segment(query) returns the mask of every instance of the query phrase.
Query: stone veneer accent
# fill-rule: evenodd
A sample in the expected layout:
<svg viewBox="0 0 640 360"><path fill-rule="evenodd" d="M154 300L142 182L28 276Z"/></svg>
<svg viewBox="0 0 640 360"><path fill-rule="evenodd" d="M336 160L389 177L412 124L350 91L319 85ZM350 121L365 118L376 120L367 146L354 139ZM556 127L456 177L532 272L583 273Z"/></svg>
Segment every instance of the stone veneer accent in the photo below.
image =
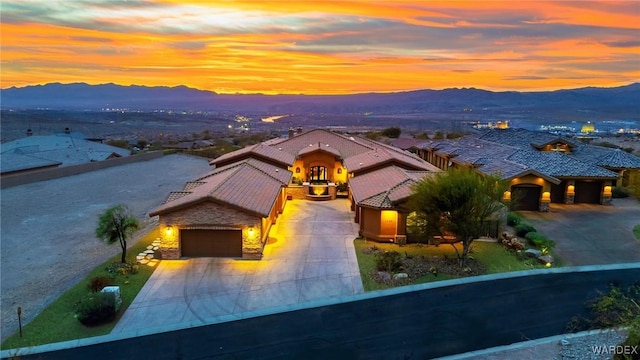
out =
<svg viewBox="0 0 640 360"><path fill-rule="evenodd" d="M233 228L242 228L243 248L243 258L252 259L260 259L262 254L261 218L244 212L232 207L212 202L205 202L159 216L160 218L159 223L161 231L160 253L163 259L179 259L181 254L180 252L179 233L180 229L214 229L222 227ZM254 227L254 237L250 238L248 234L248 227ZM169 224L173 228L170 234L164 231ZM221 218L225 220L225 223L220 223Z"/></svg>
<svg viewBox="0 0 640 360"><path fill-rule="evenodd" d="M566 196L565 194L565 204L574 204L575 200L575 194L571 195L567 194Z"/></svg>
<svg viewBox="0 0 640 360"><path fill-rule="evenodd" d="M612 205L612 195L606 194L607 195L603 194L601 196L601 204L604 205Z"/></svg>
<svg viewBox="0 0 640 360"><path fill-rule="evenodd" d="M548 201L540 201L539 210L541 212L548 212L550 207L550 202Z"/></svg>

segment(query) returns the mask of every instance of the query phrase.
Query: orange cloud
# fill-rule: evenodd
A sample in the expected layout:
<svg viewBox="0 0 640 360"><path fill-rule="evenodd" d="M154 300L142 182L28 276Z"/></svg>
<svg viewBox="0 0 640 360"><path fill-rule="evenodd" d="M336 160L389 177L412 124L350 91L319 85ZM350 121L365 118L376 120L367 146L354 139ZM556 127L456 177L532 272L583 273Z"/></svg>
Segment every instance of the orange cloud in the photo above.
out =
<svg viewBox="0 0 640 360"><path fill-rule="evenodd" d="M638 81L640 9L627 3L595 2L421 2L401 1L376 4L362 1L290 2L242 1L186 4L182 1L145 2L134 8L104 0L70 4L65 11L36 2L24 5L16 0L5 0L3 4L3 21L0 26L2 56L0 73L2 87L59 82L108 83L154 85L184 85L221 92L302 93L319 94L409 90L422 88L477 87L498 90L536 90L593 85L608 86Z"/></svg>

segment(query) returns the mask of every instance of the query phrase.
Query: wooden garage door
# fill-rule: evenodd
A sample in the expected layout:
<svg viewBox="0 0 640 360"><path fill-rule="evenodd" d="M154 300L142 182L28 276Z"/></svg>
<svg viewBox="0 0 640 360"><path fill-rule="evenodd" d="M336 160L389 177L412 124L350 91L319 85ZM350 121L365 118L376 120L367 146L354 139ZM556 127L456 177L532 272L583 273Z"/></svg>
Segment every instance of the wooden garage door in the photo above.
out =
<svg viewBox="0 0 640 360"><path fill-rule="evenodd" d="M242 239L241 230L206 230L195 229L191 230L180 230L181 248L182 257L242 257Z"/></svg>
<svg viewBox="0 0 640 360"><path fill-rule="evenodd" d="M536 185L532 185L524 184L525 185L512 186L512 204L514 210L526 210L539 211L539 204L541 193L541 187Z"/></svg>
<svg viewBox="0 0 640 360"><path fill-rule="evenodd" d="M574 203L587 203L600 204L600 193L602 190L602 181L575 181L575 194Z"/></svg>

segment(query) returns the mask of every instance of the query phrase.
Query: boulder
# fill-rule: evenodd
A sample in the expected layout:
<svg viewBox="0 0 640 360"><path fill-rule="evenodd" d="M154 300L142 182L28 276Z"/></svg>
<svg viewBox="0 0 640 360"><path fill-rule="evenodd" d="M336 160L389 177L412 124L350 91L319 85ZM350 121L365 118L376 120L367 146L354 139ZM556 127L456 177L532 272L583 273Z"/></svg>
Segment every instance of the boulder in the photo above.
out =
<svg viewBox="0 0 640 360"><path fill-rule="evenodd" d="M387 272L383 271L378 271L378 275L381 280L390 280L391 278L391 274Z"/></svg>
<svg viewBox="0 0 640 360"><path fill-rule="evenodd" d="M394 274L393 277L395 279L404 279L408 278L408 274L406 273L396 273L398 274Z"/></svg>
<svg viewBox="0 0 640 360"><path fill-rule="evenodd" d="M540 263L543 264L553 264L554 260L552 256L550 255L542 255L537 258Z"/></svg>
<svg viewBox="0 0 640 360"><path fill-rule="evenodd" d="M122 300L120 294L120 290L119 286L106 286L108 287L104 287L101 291L103 293L111 293L114 295L115 301L115 311L117 312L122 304Z"/></svg>
<svg viewBox="0 0 640 360"><path fill-rule="evenodd" d="M526 249L524 253L526 257L533 258L538 258L542 256L542 252L540 250L534 249Z"/></svg>

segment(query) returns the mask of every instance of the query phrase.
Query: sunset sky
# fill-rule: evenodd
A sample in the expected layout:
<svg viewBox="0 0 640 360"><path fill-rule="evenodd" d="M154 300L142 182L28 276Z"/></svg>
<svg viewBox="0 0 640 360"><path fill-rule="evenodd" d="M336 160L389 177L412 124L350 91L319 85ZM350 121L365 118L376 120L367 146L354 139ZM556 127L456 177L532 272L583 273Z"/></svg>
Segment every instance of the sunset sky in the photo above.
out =
<svg viewBox="0 0 640 360"><path fill-rule="evenodd" d="M450 1L442 2L420 1L288 1L74 0L1 0L1 88L54 82L69 83L73 82L176 86L182 85L224 93L285 93L332 94L399 91L428 88L473 87L495 90L544 90L590 86L616 86L640 81L640 1L560 1L546 2Z"/></svg>

